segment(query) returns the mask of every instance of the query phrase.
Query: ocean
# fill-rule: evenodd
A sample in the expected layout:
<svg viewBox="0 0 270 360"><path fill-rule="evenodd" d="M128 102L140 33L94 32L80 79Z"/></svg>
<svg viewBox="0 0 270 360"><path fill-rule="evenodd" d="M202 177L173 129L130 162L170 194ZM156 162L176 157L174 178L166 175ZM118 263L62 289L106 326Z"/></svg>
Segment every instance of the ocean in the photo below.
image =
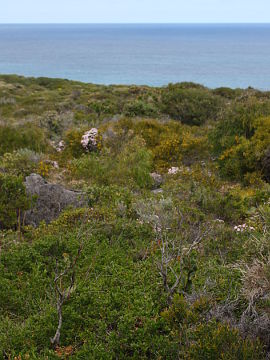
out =
<svg viewBox="0 0 270 360"><path fill-rule="evenodd" d="M192 81L212 88L224 86L233 87L246 87L250 86L261 89L270 89L270 24L213 24L209 25L195 24L129 24L123 25L111 24L51 25L0 25L0 74L17 74L37 77L41 76L63 78L101 84L130 84L162 86L172 82Z"/></svg>

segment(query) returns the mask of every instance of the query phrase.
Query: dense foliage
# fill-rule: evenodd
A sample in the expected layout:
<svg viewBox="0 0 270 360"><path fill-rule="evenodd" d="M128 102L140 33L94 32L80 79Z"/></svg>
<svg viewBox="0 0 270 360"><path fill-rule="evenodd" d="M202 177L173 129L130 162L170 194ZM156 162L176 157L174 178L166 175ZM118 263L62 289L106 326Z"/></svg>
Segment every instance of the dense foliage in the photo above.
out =
<svg viewBox="0 0 270 360"><path fill-rule="evenodd" d="M256 360L269 358L270 334L269 296L270 290L270 93L251 89L208 89L193 83L171 84L163 88L128 86L101 86L56 79L0 76L0 359L175 359L198 360L231 359ZM84 191L88 203L82 208L68 208L51 224L42 223L36 228L24 225L24 213L35 202L26 193L24 178L33 172L42 175L48 182L59 183L68 188ZM83 134L94 127L99 131L93 151L85 149L81 142Z"/></svg>

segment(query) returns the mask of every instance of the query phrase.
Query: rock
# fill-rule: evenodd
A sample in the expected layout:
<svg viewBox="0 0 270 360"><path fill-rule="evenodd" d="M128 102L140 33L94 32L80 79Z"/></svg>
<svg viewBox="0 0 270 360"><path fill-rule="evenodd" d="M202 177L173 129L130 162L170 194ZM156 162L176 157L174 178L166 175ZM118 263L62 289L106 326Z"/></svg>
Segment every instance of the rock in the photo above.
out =
<svg viewBox="0 0 270 360"><path fill-rule="evenodd" d="M81 141L81 144L86 151L95 151L97 150L98 142L98 129L94 128L93 128L83 134Z"/></svg>
<svg viewBox="0 0 270 360"><path fill-rule="evenodd" d="M151 173L150 175L153 181L153 189L157 189L162 185L163 181L163 179L161 175L157 173Z"/></svg>
<svg viewBox="0 0 270 360"><path fill-rule="evenodd" d="M159 194L163 193L163 189L159 188L161 189L156 189L152 190L152 193L155 194Z"/></svg>
<svg viewBox="0 0 270 360"><path fill-rule="evenodd" d="M33 207L29 210L25 212L25 219L24 221L25 225L30 225L37 227L41 221L49 223L57 218L63 210L69 206L77 208L85 206L87 203L83 193L65 189L63 186L46 182L39 174L32 174L26 178L25 183L26 191L29 196L34 197L33 203Z"/></svg>

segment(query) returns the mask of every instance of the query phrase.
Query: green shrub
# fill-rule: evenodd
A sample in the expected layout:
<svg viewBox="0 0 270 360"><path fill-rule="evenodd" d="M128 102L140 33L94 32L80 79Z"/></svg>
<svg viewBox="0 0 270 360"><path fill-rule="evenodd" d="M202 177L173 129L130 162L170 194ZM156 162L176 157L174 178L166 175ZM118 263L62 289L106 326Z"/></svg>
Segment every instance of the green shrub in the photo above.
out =
<svg viewBox="0 0 270 360"><path fill-rule="evenodd" d="M213 322L207 325L202 325L198 326L193 335L195 339L188 352L187 359L194 360L212 360L216 359L229 360L261 360L264 356L263 348L259 341L253 341L249 339L242 339L238 331L229 327L230 326Z"/></svg>
<svg viewBox="0 0 270 360"><path fill-rule="evenodd" d="M249 140L254 134L256 127L256 121L263 116L270 115L270 101L258 102L256 99L252 98L243 103L233 103L225 113L221 116L220 121L216 123L209 135L210 140L213 146L214 153L219 156L225 151L229 149L236 144L238 140L242 137Z"/></svg>
<svg viewBox="0 0 270 360"><path fill-rule="evenodd" d="M0 126L0 155L3 155L4 153L11 152L15 150L27 148L34 151L38 153L43 152L47 147L47 142L45 134L43 130L30 123L28 124L16 127L6 126Z"/></svg>
<svg viewBox="0 0 270 360"><path fill-rule="evenodd" d="M174 119L179 120L183 123L190 125L200 125L204 123L208 120L216 119L222 103L220 98L211 94L208 90L199 88L184 88L179 84L172 85L172 84L162 90L162 98L161 100L164 112Z"/></svg>
<svg viewBox="0 0 270 360"><path fill-rule="evenodd" d="M80 158L72 161L71 166L71 174L77 178L85 179L89 183L103 185L116 184L124 186L129 186L133 187L146 188L151 186L152 182L150 175L152 167L152 153L146 149L144 141L140 137L136 137L129 142L123 145L122 151L112 158L110 156L105 150L99 154L93 153L81 156Z"/></svg>
<svg viewBox="0 0 270 360"><path fill-rule="evenodd" d="M5 153L0 159L0 166L4 172L14 175L19 175L26 176L32 173L37 171L39 164L41 160L42 156L29 149L20 149L11 153Z"/></svg>
<svg viewBox="0 0 270 360"><path fill-rule="evenodd" d="M213 90L213 94L218 95L231 100L235 99L240 96L244 92L240 89L233 89L226 87L221 87Z"/></svg>
<svg viewBox="0 0 270 360"><path fill-rule="evenodd" d="M155 115L157 114L157 110L153 104L145 102L141 100L137 100L133 102L126 103L123 109L123 113L127 116L132 116L130 117L139 116L146 116L150 117Z"/></svg>
<svg viewBox="0 0 270 360"><path fill-rule="evenodd" d="M168 123L162 123L152 119L143 120L145 119L138 121L133 123L134 130L137 135L142 137L144 140L146 144L147 148L151 149L152 150L157 146L159 145L161 137L163 136L163 137L170 132L170 128L172 124L172 122ZM180 127L179 123L178 122L177 125L179 129ZM175 128L172 129L175 130Z"/></svg>
<svg viewBox="0 0 270 360"><path fill-rule="evenodd" d="M66 147L64 153L66 153L71 156L76 158L80 156L84 153L84 150L81 144L81 140L84 133L86 129L72 129L67 131L64 137L64 141L66 145Z"/></svg>
<svg viewBox="0 0 270 360"><path fill-rule="evenodd" d="M206 322L204 318L209 310L210 303L207 299L203 298L198 299L191 305L182 297L176 294L172 307L165 311L162 315L170 325L172 333L176 338L180 339L178 356L182 359L193 360L214 360L218 359L235 360L259 360L264 358L264 353L262 345L257 341L253 341L249 339L242 339L239 333L236 329L230 328L229 325L220 323L213 320Z"/></svg>
<svg viewBox="0 0 270 360"><path fill-rule="evenodd" d="M268 160L268 155L270 140L270 118L266 117L253 122L253 134L248 138L243 136L239 137L236 135L234 145L226 149L219 157L219 164L222 174L234 180L243 180L245 175L252 173L261 172L261 175L267 180L269 180L269 172L270 166Z"/></svg>
<svg viewBox="0 0 270 360"><path fill-rule="evenodd" d="M23 211L27 210L30 205L30 201L27 197L25 187L23 183L23 178L11 175L4 175L0 174L0 229L13 228L17 226L20 227L20 223L23 219Z"/></svg>
<svg viewBox="0 0 270 360"><path fill-rule="evenodd" d="M83 179L89 183L93 183L93 184L97 183L100 185L107 185L114 180L110 178L110 169L112 168L113 164L112 165L113 159L108 159L101 155L94 153L84 154L79 158L72 161L70 165L71 174L74 178L79 179Z"/></svg>
<svg viewBox="0 0 270 360"><path fill-rule="evenodd" d="M87 189L87 193L88 203L90 207L91 207L97 204L104 203L108 205L116 204L121 202L127 206L130 206L131 202L130 192L125 188L120 187L116 185L111 185L113 186L93 186Z"/></svg>
<svg viewBox="0 0 270 360"><path fill-rule="evenodd" d="M134 183L135 186L142 188L149 188L152 184L152 180L150 176L150 173L152 169L152 156L151 152L146 149L144 140L139 137L136 137L130 141L119 155L116 168L114 170L114 176L117 180L117 174L121 174L120 179L118 178L119 183L124 185L129 183L130 181Z"/></svg>
<svg viewBox="0 0 270 360"><path fill-rule="evenodd" d="M65 124L64 123L64 118L60 118L62 117L55 111L48 111L43 115L41 120L40 121L41 126L47 129L52 138L56 135L60 136L62 132Z"/></svg>

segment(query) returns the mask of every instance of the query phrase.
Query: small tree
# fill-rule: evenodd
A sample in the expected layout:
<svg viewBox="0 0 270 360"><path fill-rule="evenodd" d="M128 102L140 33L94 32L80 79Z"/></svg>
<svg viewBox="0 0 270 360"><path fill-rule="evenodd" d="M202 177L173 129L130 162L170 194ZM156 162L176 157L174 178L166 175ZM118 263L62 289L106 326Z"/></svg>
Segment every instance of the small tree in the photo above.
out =
<svg viewBox="0 0 270 360"><path fill-rule="evenodd" d="M63 320L62 309L65 302L69 299L72 292L74 288L75 283L75 279L76 269L77 262L81 254L83 247L83 243L81 243L78 250L76 257L71 261L66 261L66 265L61 272L58 259L56 259L55 269L54 284L54 289L55 293L57 310L58 318L58 324L55 335L51 340L53 347L59 346L60 342L61 331ZM66 286L64 285L66 277L67 278L66 282Z"/></svg>
<svg viewBox="0 0 270 360"><path fill-rule="evenodd" d="M21 234L21 224L23 221L23 214L25 210L29 209L30 205L30 200L27 196L25 186L24 186L22 177L18 177L13 175L4 175L0 174L0 228L5 229L13 228L17 228L19 235Z"/></svg>
<svg viewBox="0 0 270 360"><path fill-rule="evenodd" d="M50 250L50 255L53 259L54 257L55 265L53 272L53 284L52 289L55 295L57 313L58 319L58 323L56 331L54 336L50 339L51 343L54 348L58 347L60 343L61 330L63 322L63 306L69 299L72 293L76 287L76 273L78 269L78 262L82 254L84 246L84 241L87 236L91 233L92 227L86 226L87 213L76 235L76 240L78 243L78 248L76 253L73 257L72 254L68 255L65 251L65 244L58 239L52 246Z"/></svg>
<svg viewBox="0 0 270 360"><path fill-rule="evenodd" d="M167 299L169 306L172 302L173 296L181 286L181 291L184 293L188 291L191 285L191 279L192 275L197 269L195 260L199 245L203 239L210 231L210 227L197 221L188 218L188 215L184 215L178 206L174 205L172 199L163 199L139 204L138 205L137 211L143 221L151 225L155 234L155 248L158 255L155 259L156 266L162 279L164 289L167 294Z"/></svg>

